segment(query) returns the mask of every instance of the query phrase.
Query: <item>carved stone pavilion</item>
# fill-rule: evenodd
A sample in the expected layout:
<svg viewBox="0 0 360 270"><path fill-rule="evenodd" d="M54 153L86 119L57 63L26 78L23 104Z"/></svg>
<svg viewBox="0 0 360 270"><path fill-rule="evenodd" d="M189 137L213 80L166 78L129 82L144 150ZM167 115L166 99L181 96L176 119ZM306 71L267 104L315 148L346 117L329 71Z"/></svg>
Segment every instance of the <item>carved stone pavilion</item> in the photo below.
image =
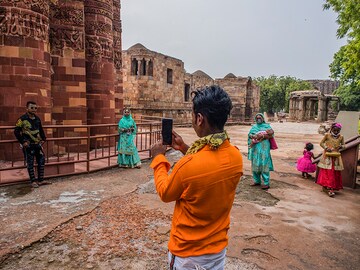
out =
<svg viewBox="0 0 360 270"><path fill-rule="evenodd" d="M339 107L339 97L332 95L323 94L320 90L307 90L305 91L297 91L291 92L290 96L289 113L289 119L298 121L317 120L317 122L323 122L328 120L328 116L330 108L331 101L336 101Z"/></svg>

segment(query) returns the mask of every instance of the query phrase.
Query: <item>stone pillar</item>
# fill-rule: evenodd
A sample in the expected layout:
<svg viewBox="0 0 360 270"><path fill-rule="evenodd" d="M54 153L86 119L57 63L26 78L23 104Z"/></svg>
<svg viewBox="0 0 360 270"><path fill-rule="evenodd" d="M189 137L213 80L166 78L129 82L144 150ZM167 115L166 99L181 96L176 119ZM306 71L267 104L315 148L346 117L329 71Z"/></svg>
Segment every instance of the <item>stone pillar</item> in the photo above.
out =
<svg viewBox="0 0 360 270"><path fill-rule="evenodd" d="M87 125L86 90L85 49L85 40L84 17L83 13L84 5L84 1L75 1L59 0L56 5L51 5L50 38L53 76L52 74L53 118L54 124L75 125Z"/></svg>
<svg viewBox="0 0 360 270"><path fill-rule="evenodd" d="M323 122L327 120L325 120L326 118L326 98L322 97L324 96L319 96L318 110L318 114L317 121L319 122Z"/></svg>
<svg viewBox="0 0 360 270"><path fill-rule="evenodd" d="M86 83L88 115L88 124L98 124L115 123L115 87L114 56L113 17L113 0L86 0L84 8L85 16L86 63L86 74L87 78ZM93 130L93 134L97 131Z"/></svg>
<svg viewBox="0 0 360 270"><path fill-rule="evenodd" d="M310 119L313 120L314 120L315 114L315 101L313 100L309 101L311 102L310 107Z"/></svg>
<svg viewBox="0 0 360 270"><path fill-rule="evenodd" d="M39 107L38 114L42 120L44 125L51 123L51 92L50 75L49 30L49 1L45 0L29 1L4 0L0 2L0 39L0 105L1 109L0 118L0 125L9 125L13 126L19 116L25 113L26 102L30 100L37 102ZM7 155L11 153L5 149L0 149L0 159L7 159ZM3 134L2 139L6 138L13 139L15 135L11 134Z"/></svg>
<svg viewBox="0 0 360 270"><path fill-rule="evenodd" d="M295 119L294 106L294 99L292 98L290 98L289 105L289 118L291 119Z"/></svg>
<svg viewBox="0 0 360 270"><path fill-rule="evenodd" d="M138 67L137 74L135 75L140 76L141 74L141 68L142 68L141 64L142 60L137 60L138 62Z"/></svg>
<svg viewBox="0 0 360 270"><path fill-rule="evenodd" d="M122 48L121 35L122 31L121 20L120 14L121 6L120 0L113 0L113 40L114 56L115 78L114 86L115 94L115 118L117 123L122 115L122 110L124 105L123 102L123 85L122 62Z"/></svg>
<svg viewBox="0 0 360 270"><path fill-rule="evenodd" d="M299 108L300 112L299 110L299 119L297 120L301 121L304 121L305 117L306 103L305 99L303 98L305 97L300 97Z"/></svg>

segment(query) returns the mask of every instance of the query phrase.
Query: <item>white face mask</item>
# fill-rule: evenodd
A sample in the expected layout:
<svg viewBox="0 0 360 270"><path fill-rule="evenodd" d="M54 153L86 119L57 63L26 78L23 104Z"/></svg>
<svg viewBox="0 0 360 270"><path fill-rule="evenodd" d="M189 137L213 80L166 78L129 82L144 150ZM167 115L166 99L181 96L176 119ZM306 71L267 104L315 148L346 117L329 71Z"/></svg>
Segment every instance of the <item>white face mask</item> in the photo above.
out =
<svg viewBox="0 0 360 270"><path fill-rule="evenodd" d="M340 132L339 132L336 134L332 131L330 132L333 137L337 138L340 134Z"/></svg>
<svg viewBox="0 0 360 270"><path fill-rule="evenodd" d="M256 122L259 124L260 124L264 121L260 118L255 120L257 121Z"/></svg>

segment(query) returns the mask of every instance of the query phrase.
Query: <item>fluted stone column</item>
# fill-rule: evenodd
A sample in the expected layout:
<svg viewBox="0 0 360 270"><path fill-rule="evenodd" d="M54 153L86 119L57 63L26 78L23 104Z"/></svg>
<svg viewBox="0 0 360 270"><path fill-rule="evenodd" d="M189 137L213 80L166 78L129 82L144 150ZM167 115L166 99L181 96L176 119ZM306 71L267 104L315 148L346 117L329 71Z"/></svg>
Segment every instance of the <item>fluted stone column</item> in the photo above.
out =
<svg viewBox="0 0 360 270"><path fill-rule="evenodd" d="M51 123L51 98L50 69L49 36L49 1L45 0L30 0L26 1L6 0L1 0L0 5L0 105L1 110L0 117L0 125L15 125L17 118L25 112L26 102L30 100L37 102L39 106L38 113L45 125ZM5 149L0 149L0 159L6 159L10 152ZM14 139L13 134L7 134L1 137Z"/></svg>
<svg viewBox="0 0 360 270"><path fill-rule="evenodd" d="M318 110L318 114L317 121L320 122L326 121L326 98L322 97L324 96L319 96Z"/></svg>
<svg viewBox="0 0 360 270"><path fill-rule="evenodd" d="M113 0L113 38L114 58L115 76L114 80L115 102L115 118L117 123L119 121L122 114L123 104L123 85L122 62L122 48L121 35L122 31L120 14L121 6L120 0Z"/></svg>
<svg viewBox="0 0 360 270"><path fill-rule="evenodd" d="M86 85L88 114L88 124L96 124L115 123L115 85L114 56L113 17L113 0L85 0L85 6L84 6L86 26L85 30L86 50Z"/></svg>
<svg viewBox="0 0 360 270"><path fill-rule="evenodd" d="M52 64L52 73L53 118L55 124L78 125L87 124L86 83L85 54L85 39L84 16L83 12L84 6L84 1L75 1L60 0L51 5L50 37Z"/></svg>

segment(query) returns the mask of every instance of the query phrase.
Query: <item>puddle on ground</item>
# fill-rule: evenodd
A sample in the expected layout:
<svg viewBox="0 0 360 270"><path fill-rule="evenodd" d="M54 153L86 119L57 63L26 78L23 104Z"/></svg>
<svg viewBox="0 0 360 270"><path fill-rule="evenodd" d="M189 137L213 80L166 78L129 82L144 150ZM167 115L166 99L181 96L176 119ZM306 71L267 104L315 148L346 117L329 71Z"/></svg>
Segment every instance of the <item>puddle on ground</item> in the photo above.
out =
<svg viewBox="0 0 360 270"><path fill-rule="evenodd" d="M22 197L32 192L33 188L29 185L25 185L9 186L1 188L0 195L0 203L8 201L11 198L17 198Z"/></svg>
<svg viewBox="0 0 360 270"><path fill-rule="evenodd" d="M102 191L92 191L88 192L83 190L80 190L76 192L69 192L65 191L59 195L59 199L55 200L51 200L48 202L44 202L41 204L48 204L52 205L64 203L79 203L81 202L89 199L94 200L100 200L100 198L98 198L98 193Z"/></svg>

